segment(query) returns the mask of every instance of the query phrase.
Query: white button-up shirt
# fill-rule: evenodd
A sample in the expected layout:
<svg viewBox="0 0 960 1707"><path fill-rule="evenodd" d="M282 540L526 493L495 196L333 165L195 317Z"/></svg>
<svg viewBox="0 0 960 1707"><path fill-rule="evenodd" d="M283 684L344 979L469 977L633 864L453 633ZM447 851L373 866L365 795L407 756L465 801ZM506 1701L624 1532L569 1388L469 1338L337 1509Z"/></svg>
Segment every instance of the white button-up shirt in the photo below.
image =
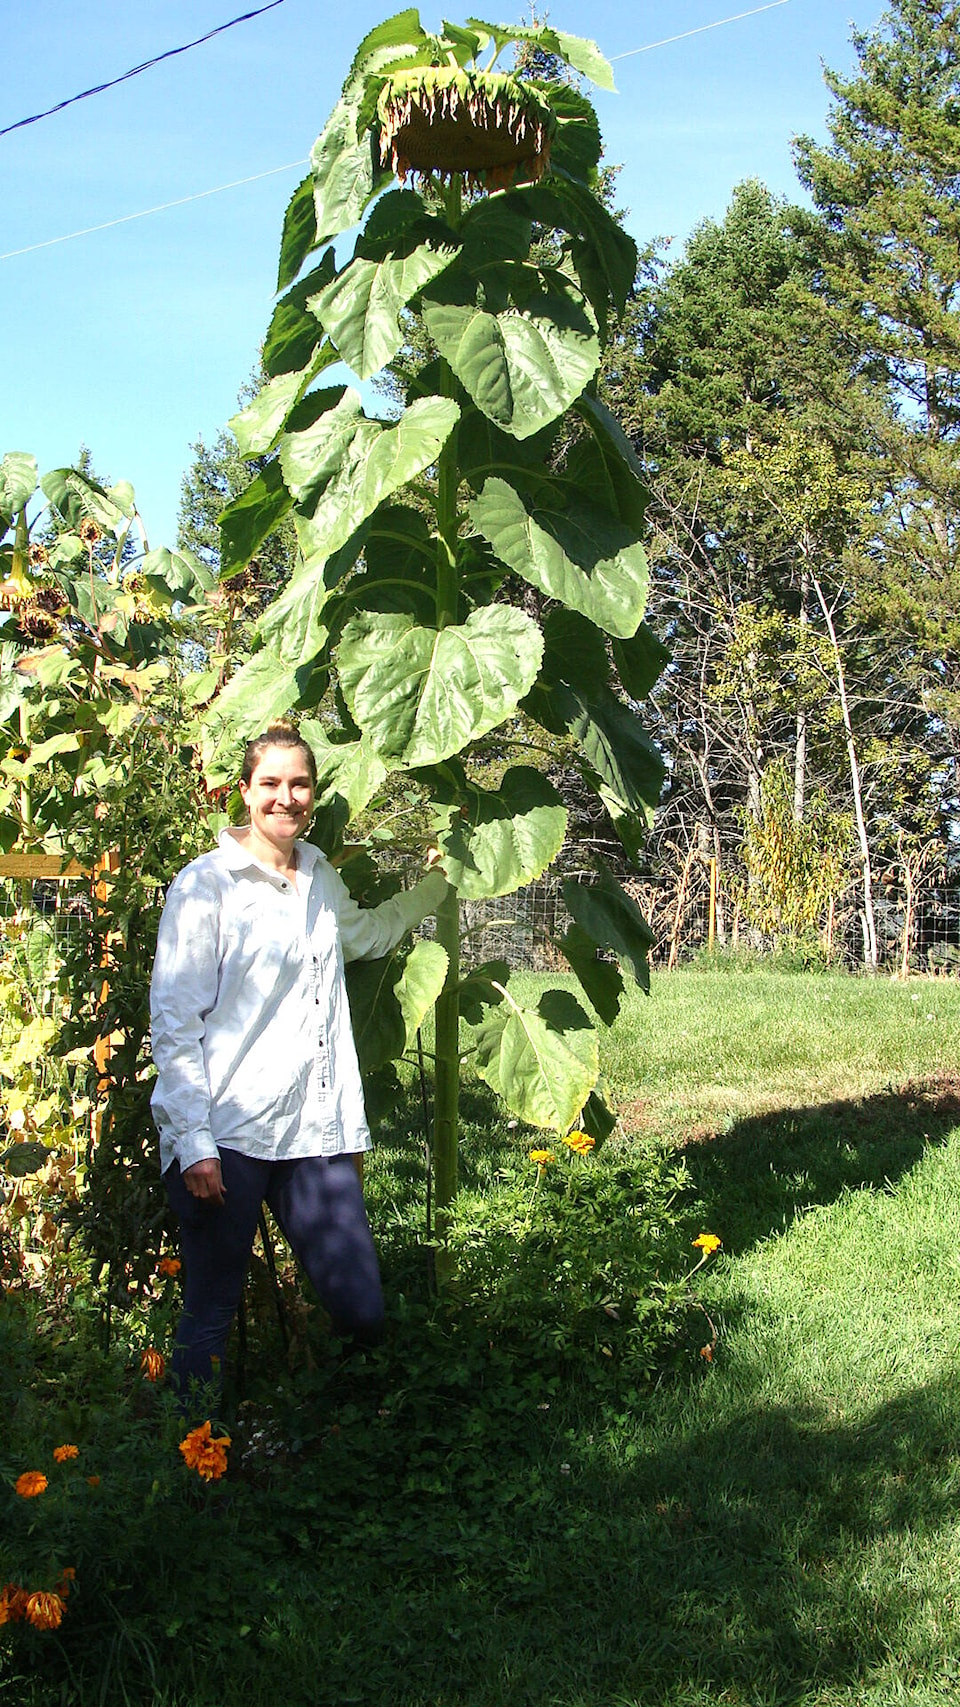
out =
<svg viewBox="0 0 960 1707"><path fill-rule="evenodd" d="M360 908L319 848L297 841L297 883L259 862L228 828L221 832L217 848L190 863L172 883L161 920L151 990L151 1039L157 1078L152 1100L164 1171L175 1158L182 1170L217 1153L218 1145L267 1160L363 1151L371 1147L343 972L344 960L384 956L441 901L445 878L432 872L413 888L371 909Z"/></svg>

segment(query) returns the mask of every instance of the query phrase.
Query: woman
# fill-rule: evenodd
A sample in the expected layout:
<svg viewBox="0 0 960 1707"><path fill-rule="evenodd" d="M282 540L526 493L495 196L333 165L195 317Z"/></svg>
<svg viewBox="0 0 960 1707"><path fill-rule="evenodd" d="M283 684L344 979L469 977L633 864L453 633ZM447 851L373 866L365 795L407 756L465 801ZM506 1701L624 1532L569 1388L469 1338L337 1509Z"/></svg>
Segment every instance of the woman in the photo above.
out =
<svg viewBox="0 0 960 1707"><path fill-rule="evenodd" d="M384 1320L380 1276L354 1158L371 1147L343 974L344 959L383 956L441 900L446 883L433 871L414 888L370 909L360 909L320 850L300 839L312 819L316 784L314 753L292 725L280 721L247 745L239 787L250 818L246 828L222 830L216 849L192 861L172 883L162 916L151 988L152 1048L158 1076L152 1099L167 1193L180 1222L185 1275L184 1307L173 1359L173 1373L184 1396L192 1380L217 1380L231 1323L239 1302L262 1203L266 1201L340 1332L375 1341Z"/></svg>

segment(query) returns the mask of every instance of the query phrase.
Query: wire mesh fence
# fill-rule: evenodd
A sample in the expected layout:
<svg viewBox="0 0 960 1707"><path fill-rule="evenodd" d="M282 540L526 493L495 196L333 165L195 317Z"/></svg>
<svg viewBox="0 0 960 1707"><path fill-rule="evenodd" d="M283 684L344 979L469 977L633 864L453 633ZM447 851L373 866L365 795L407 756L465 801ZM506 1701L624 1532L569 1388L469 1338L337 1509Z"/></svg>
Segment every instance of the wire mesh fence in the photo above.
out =
<svg viewBox="0 0 960 1707"><path fill-rule="evenodd" d="M637 903L654 934L650 963L661 970L686 964L707 948L766 955L785 945L759 931L746 919L733 887L716 881L712 904L709 868L705 866L696 872L660 878L620 878L624 888ZM558 944L572 920L563 900L562 876L548 875L510 896L462 903L465 937L462 960L467 967L492 959L504 960L514 970L549 971L567 966ZM873 900L880 969L884 971L960 976L960 885L930 885L911 898L894 884L877 884ZM837 896L810 940L824 963L853 972L865 967L862 894L852 885ZM590 871L571 871L564 876L589 882ZM429 920L422 934L433 934Z"/></svg>

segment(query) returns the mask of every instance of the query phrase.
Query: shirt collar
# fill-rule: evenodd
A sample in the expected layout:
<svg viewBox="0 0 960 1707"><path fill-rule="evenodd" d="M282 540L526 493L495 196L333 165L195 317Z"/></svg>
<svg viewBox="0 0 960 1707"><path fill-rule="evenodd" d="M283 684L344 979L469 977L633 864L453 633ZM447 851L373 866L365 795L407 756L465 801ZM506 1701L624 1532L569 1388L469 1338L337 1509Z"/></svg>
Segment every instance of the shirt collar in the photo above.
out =
<svg viewBox="0 0 960 1707"><path fill-rule="evenodd" d="M229 869L237 872L254 870L266 874L274 883L282 881L280 874L267 866L254 855L247 844L239 841L228 825L219 831L218 848L220 856ZM321 849L310 843L297 839L294 844L297 854L297 870L306 876L311 874L315 865L326 858Z"/></svg>

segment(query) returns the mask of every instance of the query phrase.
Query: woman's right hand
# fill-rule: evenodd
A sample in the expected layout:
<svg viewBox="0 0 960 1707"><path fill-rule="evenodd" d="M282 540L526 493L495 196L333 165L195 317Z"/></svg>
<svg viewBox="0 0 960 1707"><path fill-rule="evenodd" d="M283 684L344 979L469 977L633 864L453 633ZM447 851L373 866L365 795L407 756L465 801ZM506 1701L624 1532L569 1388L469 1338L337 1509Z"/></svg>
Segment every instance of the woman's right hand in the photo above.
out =
<svg viewBox="0 0 960 1707"><path fill-rule="evenodd" d="M205 1158L182 1171L182 1179L188 1190L194 1197L221 1207L225 1199L225 1191L219 1158Z"/></svg>

